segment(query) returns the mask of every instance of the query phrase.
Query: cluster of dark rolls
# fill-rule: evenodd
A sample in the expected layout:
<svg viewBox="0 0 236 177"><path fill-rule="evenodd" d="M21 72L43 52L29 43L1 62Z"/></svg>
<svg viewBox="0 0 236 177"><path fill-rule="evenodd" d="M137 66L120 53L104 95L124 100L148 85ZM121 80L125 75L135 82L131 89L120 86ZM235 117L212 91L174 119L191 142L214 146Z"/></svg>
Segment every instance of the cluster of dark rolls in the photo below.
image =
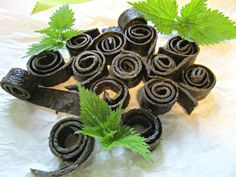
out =
<svg viewBox="0 0 236 177"><path fill-rule="evenodd" d="M50 108L60 112L65 112L79 116L80 112L79 103L79 95L72 90L77 90L77 85L70 85L66 86L67 91L50 88L66 81L72 76L83 86L89 89L102 97L114 111L122 103L122 108L126 108L130 100L129 88L137 86L141 81L145 82L144 86L140 89L138 99L141 108L131 110L123 114L122 121L122 125L126 125L135 129L145 138L150 150L155 149L160 139L162 131L161 123L158 116L171 110L172 106L177 102L185 109L188 114L191 114L198 102L206 97L214 86L216 82L215 76L207 67L194 63L199 51L198 44L187 41L178 36L172 37L167 43L165 47L160 47L157 53L155 53L156 43L158 38L156 29L148 25L142 15L136 12L132 8L123 12L118 20L118 26L110 27L102 29L102 33L97 29L88 30L74 37L67 41L66 47L71 57L67 63L58 51L46 51L30 58L27 64L27 71L19 68L12 68L6 76L1 80L1 87L14 96L32 103L38 105ZM47 172L38 170L32 170L35 175L39 177L60 176L72 171L86 161L92 152L94 144L94 139L75 132L81 129L82 125L79 118L67 118L58 122L52 129L50 134L49 143L52 153L67 163L64 168L51 172ZM68 145L67 141L73 136L73 143ZM116 96L111 96L109 90L114 92Z"/></svg>

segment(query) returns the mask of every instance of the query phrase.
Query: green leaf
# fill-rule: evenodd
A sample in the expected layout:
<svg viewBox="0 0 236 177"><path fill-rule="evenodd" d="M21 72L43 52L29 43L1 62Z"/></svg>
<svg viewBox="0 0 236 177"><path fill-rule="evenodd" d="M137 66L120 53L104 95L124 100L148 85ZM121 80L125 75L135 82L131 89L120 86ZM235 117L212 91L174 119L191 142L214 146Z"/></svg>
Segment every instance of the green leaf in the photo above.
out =
<svg viewBox="0 0 236 177"><path fill-rule="evenodd" d="M192 1L184 6L181 10L181 14L182 18L189 19L194 18L203 12L205 12L207 9L207 3L206 5L207 0L192 0Z"/></svg>
<svg viewBox="0 0 236 177"><path fill-rule="evenodd" d="M182 17L179 21L179 25L176 29L180 35L186 39L196 41L198 44L203 45L208 45L218 43L222 41L231 39L236 38L236 27L235 22L232 22L228 17L224 16L224 14L216 10L207 9L204 12L191 16L191 13L188 14L192 17L190 19Z"/></svg>
<svg viewBox="0 0 236 177"><path fill-rule="evenodd" d="M177 18L178 12L178 6L176 2L176 0L149 0L145 1L130 3L135 9L137 11L143 14L144 17L148 20L152 21L159 32L166 34L170 34L172 31L175 24L175 18Z"/></svg>
<svg viewBox="0 0 236 177"><path fill-rule="evenodd" d="M34 14L48 9L57 5L72 4L77 4L90 1L92 0L38 0L35 5L32 11L32 14Z"/></svg>
<svg viewBox="0 0 236 177"><path fill-rule="evenodd" d="M61 30L70 29L74 24L75 20L74 16L74 12L71 9L70 10L68 5L64 5L62 6L57 10L56 11L50 18L50 23L49 21L50 28L55 28L53 29Z"/></svg>
<svg viewBox="0 0 236 177"><path fill-rule="evenodd" d="M86 135L94 137L100 140L101 144L106 150L110 150L115 147L122 146L131 150L141 155L148 160L152 160L151 154L148 149L148 145L145 143L145 139L141 137L137 134L130 128L121 126L122 108L121 106L114 111L111 110L106 102L101 99L94 93L89 91L83 87L78 84L80 99L80 118L83 123L84 129L76 133L82 133Z"/></svg>
<svg viewBox="0 0 236 177"><path fill-rule="evenodd" d="M49 37L46 37L44 38L38 43L36 43L32 45L29 47L25 57L30 56L36 55L44 51L55 50L56 50L62 46L59 45L63 45L56 42L56 41Z"/></svg>
<svg viewBox="0 0 236 177"><path fill-rule="evenodd" d="M83 32L83 30L69 29L70 30L65 30L67 31L63 32L63 34L62 34L64 39L67 40L74 36L75 36Z"/></svg>

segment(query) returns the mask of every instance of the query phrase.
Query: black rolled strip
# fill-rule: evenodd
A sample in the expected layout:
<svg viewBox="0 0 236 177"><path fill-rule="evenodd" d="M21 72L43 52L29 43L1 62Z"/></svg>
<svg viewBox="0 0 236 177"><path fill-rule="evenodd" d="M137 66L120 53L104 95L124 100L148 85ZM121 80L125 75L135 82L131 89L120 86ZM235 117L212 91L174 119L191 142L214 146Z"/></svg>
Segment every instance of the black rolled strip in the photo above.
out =
<svg viewBox="0 0 236 177"><path fill-rule="evenodd" d="M100 78L108 75L108 72L106 64L106 60L104 56L101 52L93 50L89 50L83 52L73 59L72 66L73 75L75 79L81 82L81 86L82 85L88 88L89 87L91 83Z"/></svg>
<svg viewBox="0 0 236 177"><path fill-rule="evenodd" d="M103 33L96 38L94 39L93 46L96 50L102 52L106 58L107 62L107 64L111 64L112 61L114 57L120 53L124 48L126 45L126 40L125 36L121 33L117 32L107 32Z"/></svg>
<svg viewBox="0 0 236 177"><path fill-rule="evenodd" d="M75 134L75 132L81 130L82 128L82 124L78 118L65 118L55 124L52 129L50 133L49 140L49 146L52 153L63 161L66 162L65 166L57 170L49 172L33 169L30 170L38 177L57 177L62 176L69 173L73 171L87 161L88 159L91 155L94 148L94 142L95 142L94 138L80 134Z"/></svg>
<svg viewBox="0 0 236 177"><path fill-rule="evenodd" d="M56 110L56 111L60 112L64 112L76 115L80 115L80 106L79 97L77 93L70 92L59 90L47 88L40 87L38 79L33 75L29 73L29 72L19 68L12 68L8 73L2 80L0 84L3 89L10 94L14 96L23 100L26 100L34 104Z"/></svg>
<svg viewBox="0 0 236 177"><path fill-rule="evenodd" d="M94 29L87 30L82 33L84 33L89 34L87 35L91 36L92 40L93 39L100 35L101 34L98 28L92 28Z"/></svg>
<svg viewBox="0 0 236 177"><path fill-rule="evenodd" d="M125 31L125 34L127 38L127 45L126 49L129 50L133 51L137 53L142 56L150 56L154 53L156 45L157 38L157 34L156 30L152 27L148 25L142 24L135 24L131 26Z"/></svg>
<svg viewBox="0 0 236 177"><path fill-rule="evenodd" d="M158 146L162 132L162 126L159 118L157 117L159 116L155 116L150 112L144 109L133 109L129 111L122 116L122 125L125 125L130 127L137 131L140 135L141 136L145 138L145 142L149 145L149 149L152 151L153 150Z"/></svg>
<svg viewBox="0 0 236 177"><path fill-rule="evenodd" d="M116 56L112 62L111 69L113 76L121 80L126 83L126 85L130 88L136 86L142 79L143 69L143 65L141 57L137 54L133 52L125 52Z"/></svg>
<svg viewBox="0 0 236 177"><path fill-rule="evenodd" d="M156 79L152 79L145 83L144 87L141 90L141 94L140 105L142 108L150 110L154 115L158 115L163 114L169 111L176 102L178 97L178 89L176 84L172 81L168 79L160 78Z"/></svg>
<svg viewBox="0 0 236 177"><path fill-rule="evenodd" d="M194 64L187 69L182 72L182 80L180 84L181 86L190 92L193 97L199 101L200 100L204 99L209 93L216 83L216 79L212 71L208 68L202 65L196 64Z"/></svg>
<svg viewBox="0 0 236 177"><path fill-rule="evenodd" d="M27 63L27 68L30 73L35 76L39 79L41 85L46 86L54 86L59 84L68 80L72 73L70 67L71 61L70 61L66 63L65 62L61 54L57 51L45 51L37 55L31 57Z"/></svg>
<svg viewBox="0 0 236 177"><path fill-rule="evenodd" d="M134 8L130 8L125 11L119 16L118 23L120 27L124 31L129 27L134 24L147 24L147 22L142 15L142 14L135 11Z"/></svg>
<svg viewBox="0 0 236 177"><path fill-rule="evenodd" d="M118 32L122 33L123 32L121 28L118 26L114 26L110 27L104 28L102 30L103 33L108 32Z"/></svg>
<svg viewBox="0 0 236 177"><path fill-rule="evenodd" d="M82 33L69 39L66 43L66 47L68 51L70 54L70 56L76 56L85 50L89 48L90 45L91 47L92 41L92 37L85 33Z"/></svg>
<svg viewBox="0 0 236 177"><path fill-rule="evenodd" d="M97 94L98 95L102 95L104 100L108 103L109 107L114 110L119 107L120 104L122 104L122 108L126 108L128 106L130 99L130 95L128 89L128 87L120 80L115 78L105 77L98 80L92 84L90 90ZM108 92L108 90L110 90L116 93L116 94L113 98Z"/></svg>

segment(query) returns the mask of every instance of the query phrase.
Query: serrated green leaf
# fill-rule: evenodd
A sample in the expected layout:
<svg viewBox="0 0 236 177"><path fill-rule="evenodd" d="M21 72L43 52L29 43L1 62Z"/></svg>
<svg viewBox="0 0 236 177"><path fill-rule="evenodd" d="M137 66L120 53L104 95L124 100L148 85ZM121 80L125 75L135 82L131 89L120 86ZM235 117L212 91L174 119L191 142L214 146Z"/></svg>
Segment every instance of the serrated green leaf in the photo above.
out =
<svg viewBox="0 0 236 177"><path fill-rule="evenodd" d="M179 25L176 29L180 35L186 39L192 40L197 42L198 44L202 45L206 45L215 44L225 40L236 38L236 27L235 22L232 22L228 17L224 16L224 14L216 10L215 10L208 9L203 12L190 17L192 18L191 19L187 19L183 17L181 19L180 17Z"/></svg>
<svg viewBox="0 0 236 177"><path fill-rule="evenodd" d="M63 5L57 10L55 12L50 18L50 23L49 21L50 28L53 28L59 30L63 30L70 29L74 24L75 20L74 16L74 12L71 9L70 10L68 5Z"/></svg>
<svg viewBox="0 0 236 177"><path fill-rule="evenodd" d="M63 44L60 44L56 42L56 41L49 37L44 37L46 38L43 38L40 42L33 44L29 47L25 57L30 56L36 55L44 51L55 50L56 50L61 47L59 46Z"/></svg>
<svg viewBox="0 0 236 177"><path fill-rule="evenodd" d="M176 2L176 0L148 0L146 1L136 2L132 3L130 2L131 5L133 5L134 9L139 12L143 14L143 15L147 20L151 20L154 24L157 30L162 33L166 34L170 34L172 31L175 24L175 18L177 18L178 14L178 6Z"/></svg>
<svg viewBox="0 0 236 177"><path fill-rule="evenodd" d="M182 18L189 19L193 18L197 16L203 12L205 12L207 9L207 3L206 5L207 0L192 0L192 1L184 6L181 10L181 14Z"/></svg>
<svg viewBox="0 0 236 177"><path fill-rule="evenodd" d="M70 38L79 34L83 32L82 30L70 29L65 31L62 33L63 38L66 40L70 39Z"/></svg>
<svg viewBox="0 0 236 177"><path fill-rule="evenodd" d="M35 5L32 11L32 14L34 14L48 9L57 5L72 4L77 4L90 1L92 0L38 0Z"/></svg>

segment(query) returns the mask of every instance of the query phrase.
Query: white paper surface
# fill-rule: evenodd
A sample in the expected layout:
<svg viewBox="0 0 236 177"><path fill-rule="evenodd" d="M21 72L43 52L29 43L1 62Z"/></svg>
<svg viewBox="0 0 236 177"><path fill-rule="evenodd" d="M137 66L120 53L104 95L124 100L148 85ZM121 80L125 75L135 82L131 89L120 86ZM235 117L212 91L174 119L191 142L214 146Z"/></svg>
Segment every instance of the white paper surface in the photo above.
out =
<svg viewBox="0 0 236 177"><path fill-rule="evenodd" d="M160 116L163 126L163 133L161 145L152 153L156 163L149 164L142 158L130 152L118 148L110 153L100 149L98 145L96 147L93 160L89 166L83 170L77 170L73 174L65 176L76 177L236 177L236 90L236 40L231 41L208 47L202 47L197 62L208 66L215 74L217 78L217 84L210 94L205 100L201 101L191 116L185 114L179 105L175 105L171 111L164 115ZM59 165L58 159L51 154L48 145L48 137L51 127L60 119L67 116L63 114L57 115L52 111L18 100L0 89L0 177L31 177L30 168L49 170L57 169ZM28 46L39 39L39 35L32 31L45 27L47 24L48 18L55 8L48 11L31 16L30 12L35 1L25 0L23 1L11 0L4 1L0 0L0 79L4 76L10 68L15 67L26 68L27 58L22 59ZM100 27L116 25L119 14L129 7L125 0L95 0L95 1L79 5L75 5L71 6L76 13L77 25L80 29L87 29L95 27ZM210 7L219 9L236 21L236 0L231 0L221 1L209 0ZM137 104L133 98L130 104L129 109L137 106ZM164 44L166 38L161 37L158 41L158 45ZM132 98L138 89L131 89ZM179 0L180 3L188 2Z"/></svg>

